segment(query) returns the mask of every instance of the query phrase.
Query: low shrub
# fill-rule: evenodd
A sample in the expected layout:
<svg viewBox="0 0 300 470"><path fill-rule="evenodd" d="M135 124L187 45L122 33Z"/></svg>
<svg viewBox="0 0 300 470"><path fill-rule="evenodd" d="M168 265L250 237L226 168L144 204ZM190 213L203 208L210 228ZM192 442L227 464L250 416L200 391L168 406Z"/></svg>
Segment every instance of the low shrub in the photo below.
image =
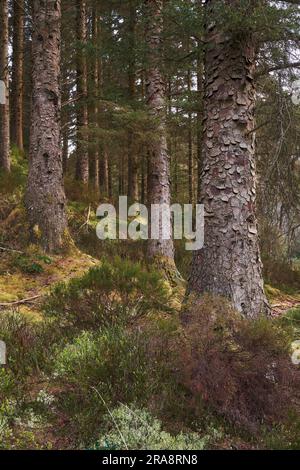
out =
<svg viewBox="0 0 300 470"><path fill-rule="evenodd" d="M231 422L255 432L262 423L269 425L277 421L284 420L293 406L293 400L299 392L299 372L291 361L290 352L291 336L278 323L266 318L251 320L242 317L232 309L225 299L205 295L200 301L192 298L183 316L185 338L182 353L181 366L183 381L195 396L199 395L212 408Z"/></svg>
<svg viewBox="0 0 300 470"><path fill-rule="evenodd" d="M99 439L91 448L95 450L193 450L203 450L210 440L208 436L201 437L198 433L181 433L175 436L163 430L161 422L155 418L145 409L138 409L133 406L122 405L107 414L104 420L104 425L106 432L101 435Z"/></svg>
<svg viewBox="0 0 300 470"><path fill-rule="evenodd" d="M61 324L68 327L72 326L78 329L92 329L102 326L106 326L139 317L154 309L167 309L170 294L160 275L153 271L146 271L140 264L116 258L112 264L105 260L98 266L89 270L83 277L72 280L68 283L62 283L55 286L47 300L44 307L46 313L52 317L58 318Z"/></svg>
<svg viewBox="0 0 300 470"><path fill-rule="evenodd" d="M139 333L128 333L119 327L111 327L97 333L83 332L71 343L66 345L63 349L58 351L55 359L54 370L55 375L64 381L65 380L70 384L75 386L76 392L83 394L92 392L94 387L106 402L141 400L146 399L145 384L147 380L147 356L144 343Z"/></svg>
<svg viewBox="0 0 300 470"><path fill-rule="evenodd" d="M73 431L79 440L86 441L92 436L101 422L103 415L107 410L107 406L115 406L119 401L129 403L133 402L145 404L155 389L159 384L148 358L147 343L143 334L137 331L130 332L123 328L111 326L98 332L83 332L65 347L57 349L53 369L53 376L66 392L61 394L59 404L63 412L71 418Z"/></svg>
<svg viewBox="0 0 300 470"><path fill-rule="evenodd" d="M55 322L34 322L29 320L21 313L14 311L0 311L0 339L6 343L7 351L7 371L11 371L13 375L17 380L19 385L25 382L28 375L35 371L36 372L43 369L46 372L51 363L51 354L56 344L67 342L65 337Z"/></svg>
<svg viewBox="0 0 300 470"><path fill-rule="evenodd" d="M280 288L280 290L293 294L295 292L299 291L300 287L300 270L295 268L285 260L281 260L266 258L264 261L264 277L267 283L272 285L272 286Z"/></svg>

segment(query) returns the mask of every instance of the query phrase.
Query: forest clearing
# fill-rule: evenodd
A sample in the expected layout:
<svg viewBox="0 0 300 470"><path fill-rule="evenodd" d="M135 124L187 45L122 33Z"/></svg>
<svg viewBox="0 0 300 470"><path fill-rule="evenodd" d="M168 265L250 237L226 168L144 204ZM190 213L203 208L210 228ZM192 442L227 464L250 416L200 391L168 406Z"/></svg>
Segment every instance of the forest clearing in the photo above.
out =
<svg viewBox="0 0 300 470"><path fill-rule="evenodd" d="M186 452L208 450L300 450L300 13L300 0L0 0L0 450L77 450L109 452L111 465L115 451L178 451ZM125 458L114 463L136 466L138 461Z"/></svg>

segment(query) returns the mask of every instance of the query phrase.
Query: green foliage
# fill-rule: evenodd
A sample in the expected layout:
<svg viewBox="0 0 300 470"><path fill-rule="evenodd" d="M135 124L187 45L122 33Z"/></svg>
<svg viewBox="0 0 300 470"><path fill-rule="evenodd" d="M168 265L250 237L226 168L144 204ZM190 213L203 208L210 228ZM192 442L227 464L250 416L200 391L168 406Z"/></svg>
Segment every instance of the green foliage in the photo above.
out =
<svg viewBox="0 0 300 470"><path fill-rule="evenodd" d="M23 192L26 182L28 170L28 163L23 154L21 154L17 148L13 147L11 150L11 172L8 174L0 171L0 193L7 195L20 192Z"/></svg>
<svg viewBox="0 0 300 470"><path fill-rule="evenodd" d="M14 311L0 311L0 338L6 343L7 349L8 369L16 379L19 387L23 387L26 381L27 375L37 371L42 367L46 373L51 356L51 351L55 344L64 341L64 337L54 322L45 322L39 323L30 321L24 315Z"/></svg>
<svg viewBox="0 0 300 470"><path fill-rule="evenodd" d="M7 369L0 367L0 402L2 402L5 398L13 395L16 387L15 379L11 371Z"/></svg>
<svg viewBox="0 0 300 470"><path fill-rule="evenodd" d="M300 340L300 307L296 308L294 308L290 310L282 317L278 319L278 322L285 327L289 326L292 330L293 339L298 340Z"/></svg>
<svg viewBox="0 0 300 470"><path fill-rule="evenodd" d="M169 294L160 275L153 271L147 271L139 264L124 260L115 259L113 263L104 260L99 266L90 269L83 277L71 280L68 284L64 283L55 286L45 304L45 310L48 315L58 318L62 325L73 326L79 328L92 328L105 325L113 324L143 316L150 310L157 309L167 309Z"/></svg>
<svg viewBox="0 0 300 470"><path fill-rule="evenodd" d="M83 332L71 343L66 345L62 350L58 351L54 367L55 376L66 380L76 386L76 393L84 394L92 392L94 386L106 402L122 400L129 401L146 399L147 390L144 388L147 380L147 356L141 336L137 333L129 333L117 327L102 330L98 333Z"/></svg>
<svg viewBox="0 0 300 470"><path fill-rule="evenodd" d="M15 266L19 268L22 272L29 274L38 274L43 272L44 270L41 264L38 263L27 257L22 255L15 259Z"/></svg>
<svg viewBox="0 0 300 470"><path fill-rule="evenodd" d="M120 401L127 403L135 402L145 404L153 392L154 388L158 386L157 380L148 359L147 348L147 343L139 332L130 332L118 327L111 327L98 332L83 332L74 340L61 349L57 349L53 370L53 374L57 381L67 387L68 393L60 395L60 406L64 413L68 414L72 420L73 425L79 434L77 439L87 442L95 433L108 406L115 406Z"/></svg>
<svg viewBox="0 0 300 470"><path fill-rule="evenodd" d="M300 273L299 269L296 269L284 260L273 259L269 257L264 257L264 276L267 283L289 294L293 294L299 292L300 284Z"/></svg>
<svg viewBox="0 0 300 470"><path fill-rule="evenodd" d="M104 425L107 431L101 435L98 441L91 447L96 450L203 450L209 441L209 436L200 437L197 433L181 433L175 436L163 430L161 422L155 418L145 409L138 409L133 406L122 405L107 414Z"/></svg>
<svg viewBox="0 0 300 470"><path fill-rule="evenodd" d="M29 274L39 274L45 271L43 265L49 265L52 263L52 259L48 256L35 253L31 254L26 254L18 255L14 261L14 265L24 273Z"/></svg>

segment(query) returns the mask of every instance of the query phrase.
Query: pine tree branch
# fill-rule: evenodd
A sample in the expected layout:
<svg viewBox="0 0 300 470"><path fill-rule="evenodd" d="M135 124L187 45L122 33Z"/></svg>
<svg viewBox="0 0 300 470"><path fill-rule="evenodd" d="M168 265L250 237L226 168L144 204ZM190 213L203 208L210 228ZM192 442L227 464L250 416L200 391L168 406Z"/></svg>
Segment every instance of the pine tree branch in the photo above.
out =
<svg viewBox="0 0 300 470"><path fill-rule="evenodd" d="M255 78L257 78L266 75L271 72L288 69L295 68L300 68L300 61L295 62L282 64L281 64L271 67L263 69L258 70L256 74L255 73Z"/></svg>

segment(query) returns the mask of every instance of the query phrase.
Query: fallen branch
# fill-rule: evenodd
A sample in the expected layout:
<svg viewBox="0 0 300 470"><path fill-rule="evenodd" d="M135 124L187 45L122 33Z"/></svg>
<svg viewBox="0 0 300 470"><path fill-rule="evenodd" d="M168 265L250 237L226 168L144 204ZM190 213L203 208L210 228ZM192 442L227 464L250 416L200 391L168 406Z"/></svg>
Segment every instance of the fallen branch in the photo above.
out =
<svg viewBox="0 0 300 470"><path fill-rule="evenodd" d="M10 307L20 305L27 303L29 303L43 296L42 295L41 293L40 295L38 295L24 299L7 303L0 303L0 307Z"/></svg>
<svg viewBox="0 0 300 470"><path fill-rule="evenodd" d="M0 250L2 251L13 252L20 254L24 254L24 252L17 250L13 249L0 246Z"/></svg>

